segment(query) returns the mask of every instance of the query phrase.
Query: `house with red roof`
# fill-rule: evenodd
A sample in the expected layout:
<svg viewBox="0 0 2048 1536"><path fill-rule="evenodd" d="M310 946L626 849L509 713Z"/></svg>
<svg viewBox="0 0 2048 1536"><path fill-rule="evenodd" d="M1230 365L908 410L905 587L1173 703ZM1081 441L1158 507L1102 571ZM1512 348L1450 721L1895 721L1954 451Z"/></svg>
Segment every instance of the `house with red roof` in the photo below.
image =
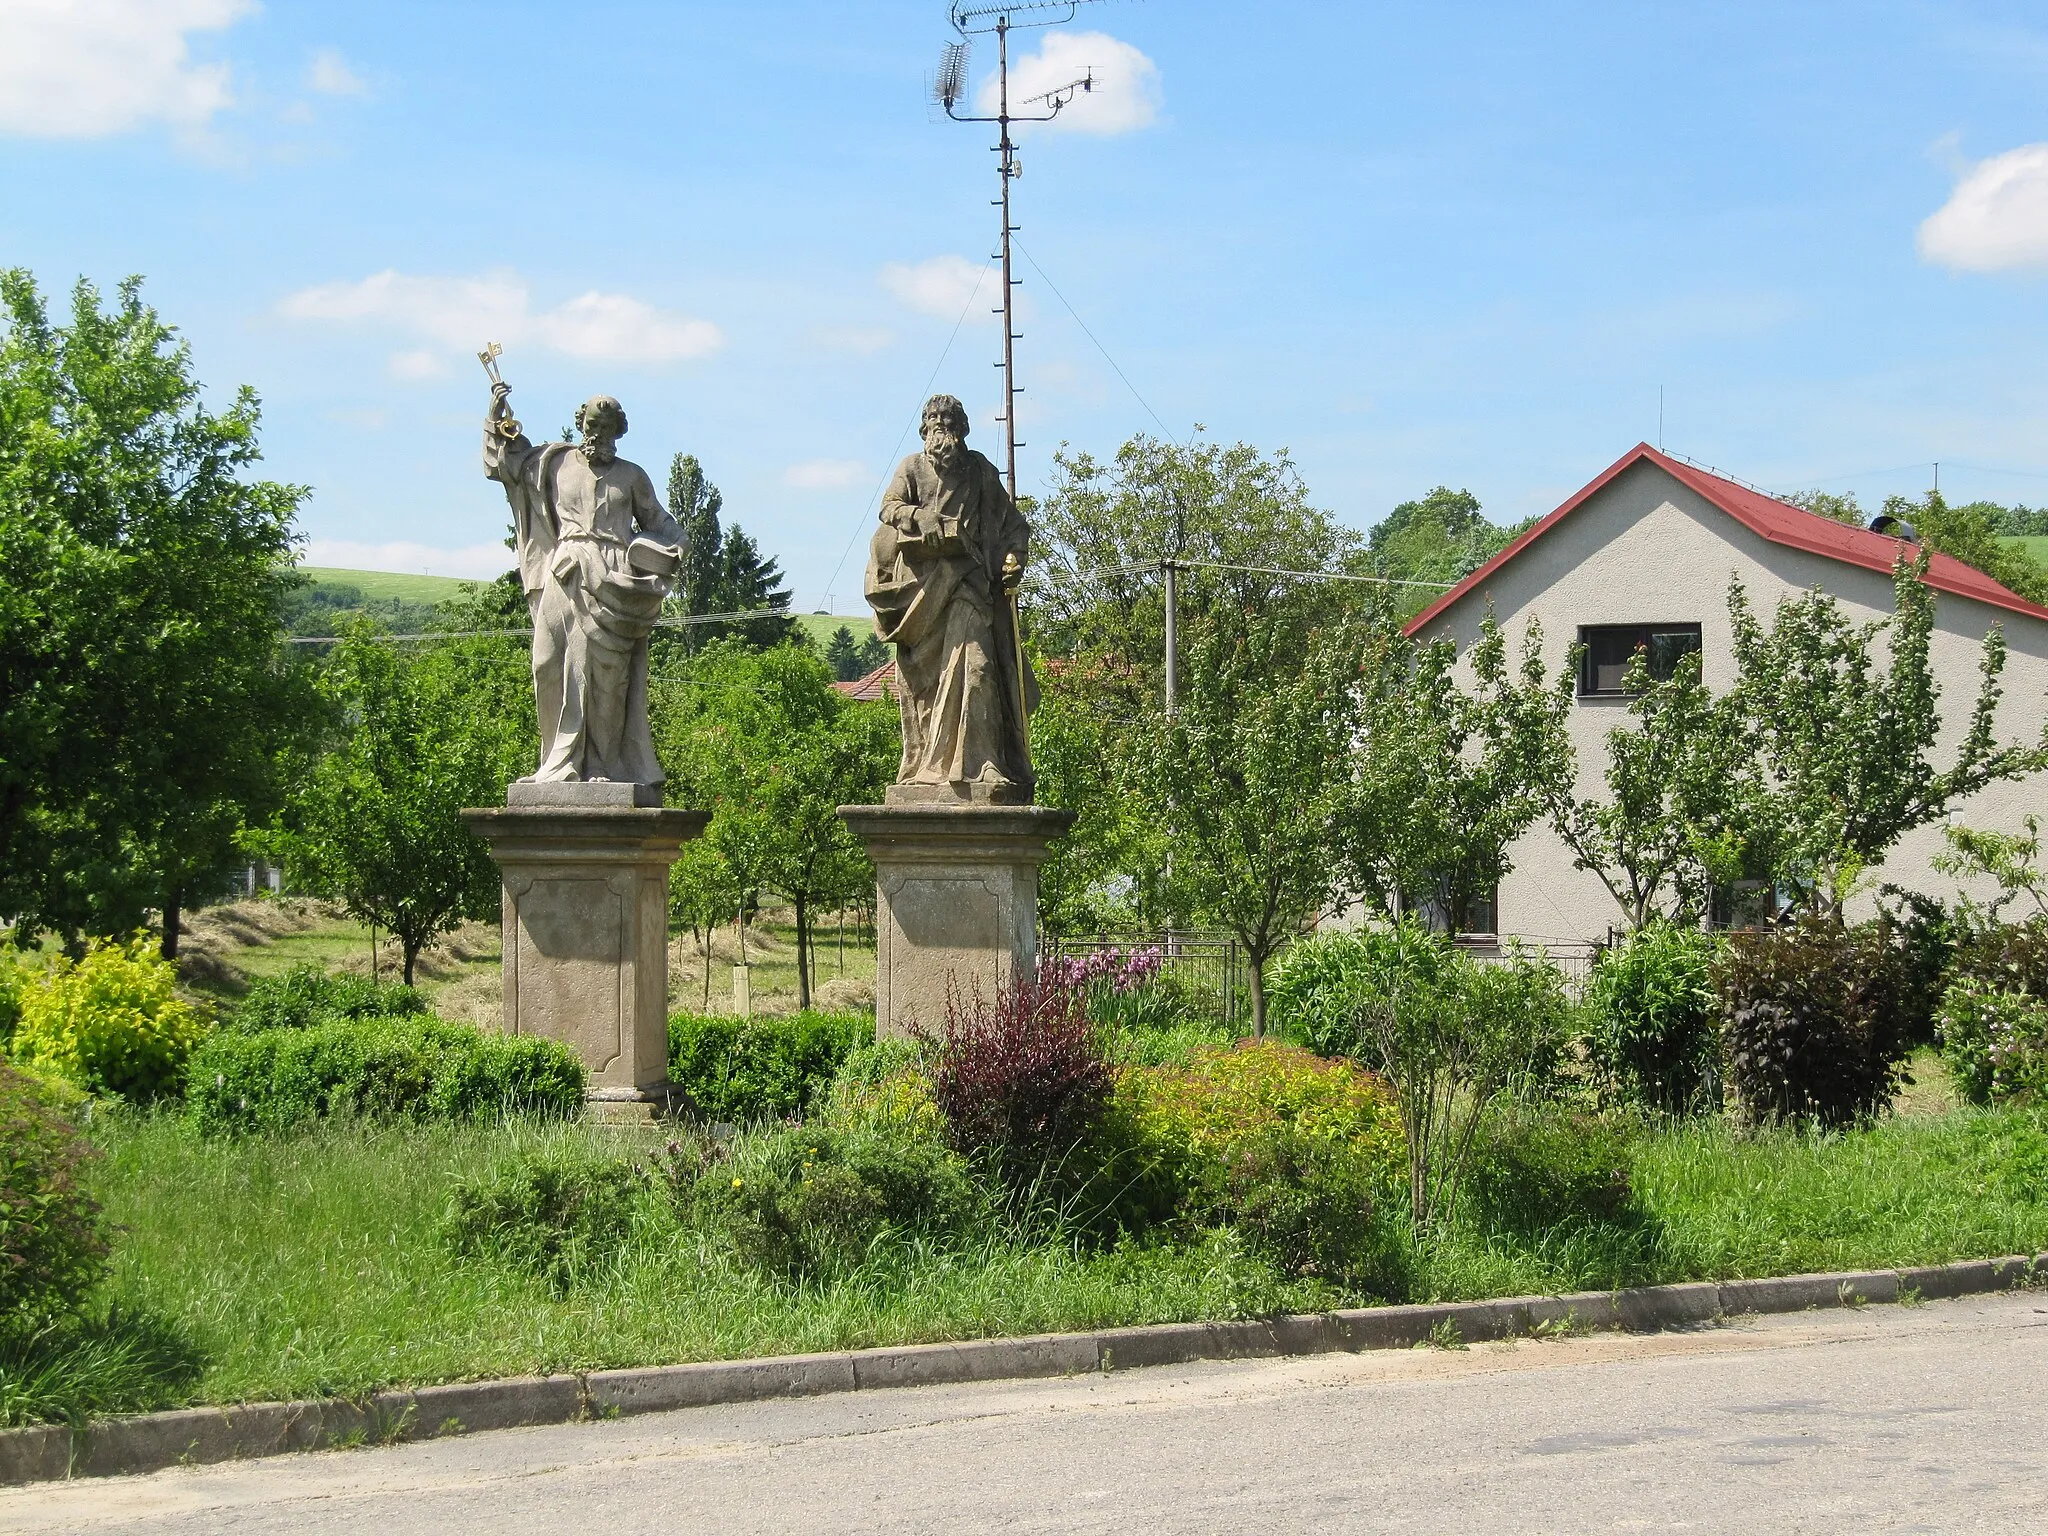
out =
<svg viewBox="0 0 2048 1536"><path fill-rule="evenodd" d="M1628 721L1623 669L1639 649L1660 672L1689 650L1701 652L1703 679L1718 692L1732 685L1735 673L1728 590L1739 579L1766 624L1780 597L1820 588L1834 596L1852 619L1889 614L1901 538L1842 524L1640 444L1410 622L1409 635L1472 645L1490 608L1516 644L1531 620L1541 625L1546 662L1556 673L1576 643L1586 647L1570 726L1584 795L1601 791L1608 731ZM1926 578L1937 597L1932 662L1947 720L1935 761L1944 761L1964 732L1977 689L1981 641L1994 626L2002 627L2010 650L1996 726L2001 740L2039 740L2048 714L2048 612L1971 567L1936 552ZM1539 825L1512 848L1513 867L1494 894L1453 917L1459 931L1568 945L1597 939L1621 919L1621 911L1594 873L1578 869L1555 833ZM1945 845L1937 827L1910 832L1871 877L1952 900L1957 887L1930 863ZM1971 825L2017 832L2026 813L2048 814L2048 782L2038 778L1990 786L1954 814Z"/></svg>

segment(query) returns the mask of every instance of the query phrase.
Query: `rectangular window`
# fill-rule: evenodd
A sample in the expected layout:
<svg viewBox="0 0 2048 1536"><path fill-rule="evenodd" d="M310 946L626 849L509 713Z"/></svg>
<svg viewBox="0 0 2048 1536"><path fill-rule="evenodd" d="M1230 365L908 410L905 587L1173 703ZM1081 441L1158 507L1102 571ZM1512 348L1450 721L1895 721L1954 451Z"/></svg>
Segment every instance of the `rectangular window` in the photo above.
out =
<svg viewBox="0 0 2048 1536"><path fill-rule="evenodd" d="M1580 639L1585 648L1578 691L1582 697L1624 695L1624 681L1629 663L1639 652L1645 655L1653 682L1669 681L1681 657L1702 650L1701 626L1695 624L1677 624L1580 627Z"/></svg>
<svg viewBox="0 0 2048 1536"><path fill-rule="evenodd" d="M1415 915L1430 931L1458 938L1494 936L1497 932L1497 886L1490 886L1460 899L1453 898L1441 890L1435 893L1401 893L1400 910Z"/></svg>

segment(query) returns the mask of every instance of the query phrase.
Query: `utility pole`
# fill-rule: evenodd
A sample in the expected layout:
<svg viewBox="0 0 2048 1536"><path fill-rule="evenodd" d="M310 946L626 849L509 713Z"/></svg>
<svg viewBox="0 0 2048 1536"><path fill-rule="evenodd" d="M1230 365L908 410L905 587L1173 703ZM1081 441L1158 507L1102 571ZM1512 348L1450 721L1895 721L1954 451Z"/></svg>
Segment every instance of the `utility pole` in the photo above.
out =
<svg viewBox="0 0 2048 1536"><path fill-rule="evenodd" d="M1092 72L1018 104L1046 108L1040 113L1012 114L1008 91L1007 40L1012 29L1054 26L1071 19L1080 5L1094 0L1024 0L976 6L955 0L948 18L962 40L946 45L932 87L933 100L956 122L992 122L999 126L999 161L1001 229L999 254L1002 278L1002 360L994 366L1002 368L1006 484L1013 503L1019 494L1016 462L1015 397L1021 390L1015 372L1014 285L1011 236L1020 228L1012 224L1012 182L1022 173L1011 134L1012 122L1049 122L1079 93L1093 91ZM963 115L954 109L966 94L968 58L973 35L995 35L998 49L998 110L994 117Z"/></svg>
<svg viewBox="0 0 2048 1536"><path fill-rule="evenodd" d="M1170 719L1176 708L1178 670L1177 651L1177 573L1180 567L1178 562L1170 558L1161 560L1165 617L1165 641L1164 700L1166 713Z"/></svg>

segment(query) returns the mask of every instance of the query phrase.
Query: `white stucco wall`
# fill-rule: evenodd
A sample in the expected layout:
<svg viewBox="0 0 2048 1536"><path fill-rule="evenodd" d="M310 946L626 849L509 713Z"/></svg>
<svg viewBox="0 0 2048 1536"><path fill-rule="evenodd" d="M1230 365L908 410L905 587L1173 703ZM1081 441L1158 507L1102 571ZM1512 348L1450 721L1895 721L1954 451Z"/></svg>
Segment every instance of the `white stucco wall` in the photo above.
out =
<svg viewBox="0 0 2048 1536"><path fill-rule="evenodd" d="M1819 586L1837 598L1852 618L1869 619L1891 611L1890 576L1767 541L1652 463L1631 466L1422 631L1422 638L1451 637L1464 649L1476 639L1490 601L1514 648L1532 618L1543 627L1545 660L1553 672L1562 667L1582 625L1698 622L1702 629L1703 677L1718 692L1733 684L1735 670L1726 595L1732 577L1747 587L1753 612L1767 624L1779 598ZM1998 718L1999 739L2037 741L2048 713L2048 622L1939 592L1931 655L1946 721L1935 765L1949 761L1976 696L1982 637L2001 624L2010 648ZM1503 934L1564 941L1598 939L1620 918L1620 909L1594 874L1573 868L1571 856L1548 827L1538 827L1513 846L1514 867L1500 887L1499 923ZM1570 721L1583 795L1601 790L1607 731L1627 721L1626 700L1578 699ZM1938 826L1908 834L1866 885L1887 881L1952 900L1957 885L1929 863L1944 844ZM1961 807L1968 824L2016 832L2028 810L2048 820L2048 779L1994 785Z"/></svg>

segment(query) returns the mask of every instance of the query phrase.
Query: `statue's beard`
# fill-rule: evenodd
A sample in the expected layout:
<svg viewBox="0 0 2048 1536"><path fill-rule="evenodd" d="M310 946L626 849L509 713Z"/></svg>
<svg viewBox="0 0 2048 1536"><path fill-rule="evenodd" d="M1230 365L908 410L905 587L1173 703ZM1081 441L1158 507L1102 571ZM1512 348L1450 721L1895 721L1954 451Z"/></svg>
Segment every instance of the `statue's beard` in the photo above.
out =
<svg viewBox="0 0 2048 1536"><path fill-rule="evenodd" d="M614 445L610 441L601 439L595 440L586 439L580 446L580 451L590 463L601 466L610 464L616 458Z"/></svg>
<svg viewBox="0 0 2048 1536"><path fill-rule="evenodd" d="M935 468L943 474L951 475L964 462L965 446L959 438L949 435L937 435L927 444L926 453Z"/></svg>

